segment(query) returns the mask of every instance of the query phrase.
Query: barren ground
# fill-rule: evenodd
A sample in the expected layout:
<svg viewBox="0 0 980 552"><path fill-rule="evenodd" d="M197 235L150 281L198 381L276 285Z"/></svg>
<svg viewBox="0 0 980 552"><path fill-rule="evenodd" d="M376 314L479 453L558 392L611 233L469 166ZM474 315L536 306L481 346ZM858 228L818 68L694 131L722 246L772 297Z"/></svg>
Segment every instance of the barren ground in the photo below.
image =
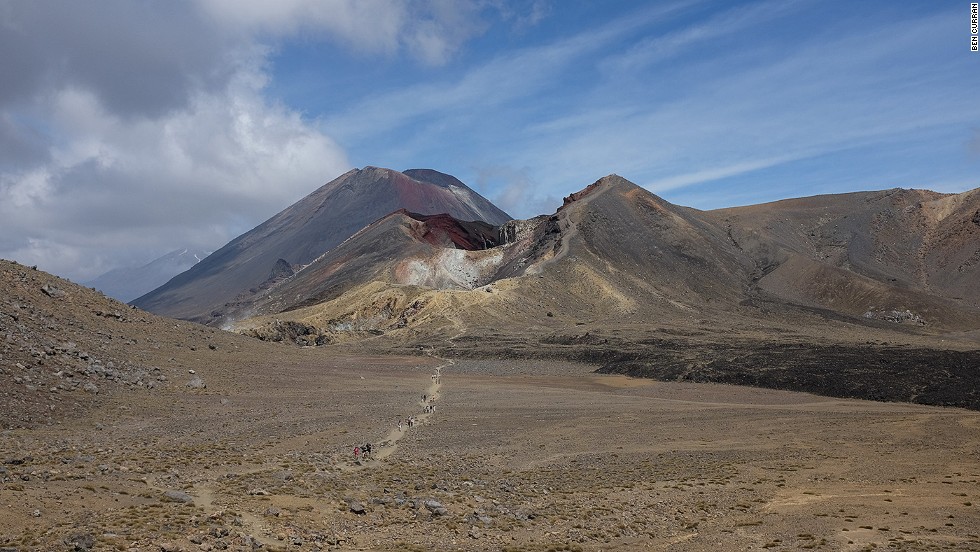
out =
<svg viewBox="0 0 980 552"><path fill-rule="evenodd" d="M880 403L712 384L666 383L591 373L591 366L541 361L444 361L436 358L341 356L328 350L279 345L251 358L216 354L193 370L207 382L206 389L188 389L177 376L166 389L122 391L75 415L31 429L6 429L0 434L0 550L501 550L706 550L980 550L980 412L894 403ZM373 442L376 459L356 465L351 457L354 445ZM435 413L422 418L421 394L437 396ZM398 432L396 421L418 415L421 423ZM441 382L431 378L443 364Z"/></svg>

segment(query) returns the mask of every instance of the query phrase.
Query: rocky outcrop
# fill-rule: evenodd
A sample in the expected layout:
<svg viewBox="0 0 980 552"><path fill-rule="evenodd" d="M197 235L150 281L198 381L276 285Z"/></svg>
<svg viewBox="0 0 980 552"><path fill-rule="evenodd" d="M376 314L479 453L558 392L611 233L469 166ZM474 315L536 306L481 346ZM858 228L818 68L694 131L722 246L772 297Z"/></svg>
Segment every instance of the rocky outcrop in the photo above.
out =
<svg viewBox="0 0 980 552"><path fill-rule="evenodd" d="M300 322L276 320L268 324L243 330L242 334L265 341L288 342L303 346L323 345L329 343L329 337L314 326Z"/></svg>
<svg viewBox="0 0 980 552"><path fill-rule="evenodd" d="M908 323L918 325L925 325L926 321L919 315L909 310L900 311L898 310L889 310L887 311L868 311L863 314L864 318L875 320L879 320L894 323Z"/></svg>
<svg viewBox="0 0 980 552"><path fill-rule="evenodd" d="M279 258L274 265L270 273L270 275L267 281L274 281L292 276L295 272L292 266L289 262L281 258Z"/></svg>
<svg viewBox="0 0 980 552"><path fill-rule="evenodd" d="M447 214L425 215L410 212L403 209L396 212L422 223L412 227L413 235L418 239L437 246L450 246L468 251L486 250L497 246L501 244L500 228L481 221L461 221Z"/></svg>

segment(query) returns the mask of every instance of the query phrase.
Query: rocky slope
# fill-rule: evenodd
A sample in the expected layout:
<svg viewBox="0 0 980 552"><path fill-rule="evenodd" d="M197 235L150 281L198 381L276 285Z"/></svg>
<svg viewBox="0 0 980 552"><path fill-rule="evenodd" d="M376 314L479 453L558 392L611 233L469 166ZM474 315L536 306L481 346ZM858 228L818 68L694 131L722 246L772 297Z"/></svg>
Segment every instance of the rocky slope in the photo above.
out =
<svg viewBox="0 0 980 552"><path fill-rule="evenodd" d="M108 397L129 393L136 402L142 394L168 392L178 389L193 392L207 386L206 376L187 372L214 358L241 355L252 356L268 347L247 338L195 324L158 317L106 297L97 291L77 285L33 268L0 259L0 428L31 427L75 415Z"/></svg>
<svg viewBox="0 0 980 552"><path fill-rule="evenodd" d="M255 228L230 242L204 260L159 288L133 301L139 307L162 315L204 322L225 318L225 304L244 301L283 277L283 264L293 270L309 263L341 243L365 226L398 209L427 214L447 213L461 220L480 220L500 225L511 218L453 177L432 170L416 169L402 173L388 169L368 167L350 171L325 185Z"/></svg>
<svg viewBox="0 0 980 552"><path fill-rule="evenodd" d="M758 289L790 302L856 315L884 319L894 311L911 311L908 316L915 321L949 327L971 326L980 305L980 286L974 285L980 277L980 190L947 196L926 190L893 190L813 197L704 213L705 218L725 229L732 243L752 259L757 268Z"/></svg>

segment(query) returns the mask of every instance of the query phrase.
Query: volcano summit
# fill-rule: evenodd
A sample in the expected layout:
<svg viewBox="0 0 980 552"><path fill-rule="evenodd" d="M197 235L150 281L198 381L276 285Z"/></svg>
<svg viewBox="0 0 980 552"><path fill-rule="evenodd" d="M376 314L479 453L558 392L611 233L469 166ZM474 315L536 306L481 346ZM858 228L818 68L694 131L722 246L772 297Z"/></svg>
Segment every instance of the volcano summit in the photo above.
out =
<svg viewBox="0 0 980 552"><path fill-rule="evenodd" d="M512 218L452 176L426 169L415 169L402 172L374 167L352 170L328 183L248 232L236 238L187 271L177 276L161 287L135 300L132 304L161 315L205 322L221 318L226 303L244 301L335 247L367 225L398 209L425 214L447 213L462 220L482 220L492 224L501 224Z"/></svg>

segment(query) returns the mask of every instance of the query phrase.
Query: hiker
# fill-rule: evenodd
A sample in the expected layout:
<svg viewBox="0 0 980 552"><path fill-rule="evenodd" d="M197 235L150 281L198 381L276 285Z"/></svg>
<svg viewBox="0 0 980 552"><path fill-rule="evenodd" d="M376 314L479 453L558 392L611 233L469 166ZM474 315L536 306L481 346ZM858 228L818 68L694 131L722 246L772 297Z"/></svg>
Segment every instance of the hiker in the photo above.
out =
<svg viewBox="0 0 980 552"><path fill-rule="evenodd" d="M354 458L355 462L359 460L360 459L361 451L360 447L356 446L354 448L353 454L354 452Z"/></svg>
<svg viewBox="0 0 980 552"><path fill-rule="evenodd" d="M363 445L362 450L362 459L363 457L366 461L370 455L372 451L370 443L368 443Z"/></svg>
<svg viewBox="0 0 980 552"><path fill-rule="evenodd" d="M400 432L402 429L402 421L400 418L397 423L397 427Z"/></svg>

